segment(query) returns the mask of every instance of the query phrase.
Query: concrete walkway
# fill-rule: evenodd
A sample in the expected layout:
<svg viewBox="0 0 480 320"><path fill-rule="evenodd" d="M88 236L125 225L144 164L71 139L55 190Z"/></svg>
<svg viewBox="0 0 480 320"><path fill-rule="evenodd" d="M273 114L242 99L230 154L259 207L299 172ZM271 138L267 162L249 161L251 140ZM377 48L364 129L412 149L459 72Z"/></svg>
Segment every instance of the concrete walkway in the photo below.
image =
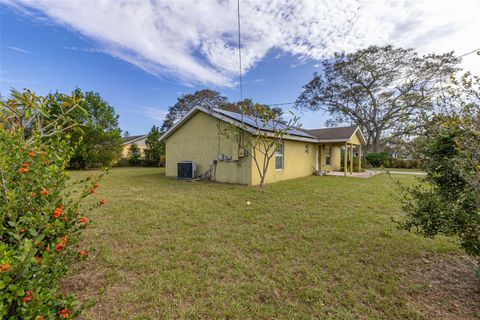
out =
<svg viewBox="0 0 480 320"><path fill-rule="evenodd" d="M348 173L346 177L363 178L369 178L376 175L389 172L391 174L395 174L416 175L424 175L427 173L423 172L417 172L403 171L375 170L367 170L364 172L355 172L352 174ZM344 176L344 172L337 171L333 171L325 174L325 175L330 176Z"/></svg>
<svg viewBox="0 0 480 320"><path fill-rule="evenodd" d="M355 172L352 174L348 173L347 176L348 177L361 178L369 178L375 175L382 173L381 171L366 171L364 172ZM327 173L324 175L331 176L344 176L344 172L336 171L332 171Z"/></svg>
<svg viewBox="0 0 480 320"><path fill-rule="evenodd" d="M396 174L413 175L420 175L422 176L427 174L425 172L417 171L399 171L391 170L385 169L387 170L379 171L374 171L377 172L381 172L379 173L386 172L384 173L389 172L391 174Z"/></svg>

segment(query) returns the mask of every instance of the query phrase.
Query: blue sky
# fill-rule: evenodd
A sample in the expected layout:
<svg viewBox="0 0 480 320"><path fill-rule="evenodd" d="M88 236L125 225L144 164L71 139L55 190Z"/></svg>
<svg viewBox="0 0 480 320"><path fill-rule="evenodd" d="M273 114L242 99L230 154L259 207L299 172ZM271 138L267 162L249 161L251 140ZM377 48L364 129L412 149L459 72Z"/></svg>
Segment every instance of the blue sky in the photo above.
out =
<svg viewBox="0 0 480 320"><path fill-rule="evenodd" d="M115 109L120 116L121 128L133 134L146 133L152 125L160 125L167 109L181 95L205 88L216 89L233 101L239 100L238 79L238 58L235 46L236 36L236 2L194 1L133 2L121 4L117 1L32 1L0 0L0 93L6 97L10 88L29 88L41 94L54 91L69 92L76 87L99 92ZM427 1L420 6L416 2L407 0L382 3L391 5L373 7L378 11L372 13L371 1L343 0L336 2L306 0L299 5L292 6L288 1L279 0L266 3L242 0L242 14L244 74L244 96L266 104L294 101L315 71L320 71L319 61L332 56L335 51L351 51L373 44L391 44L416 47L421 52L456 50L459 54L472 49L471 34L480 27L472 9L480 6L477 1L461 0L468 9L452 14L462 4L450 5L448 1ZM305 128L323 127L326 116L322 112L299 114ZM425 19L417 19L423 14Z"/></svg>
<svg viewBox="0 0 480 320"><path fill-rule="evenodd" d="M238 85L232 88L209 85L185 85L173 78L168 77L164 78L153 75L129 63L104 53L88 50L96 46L93 41L74 32L65 27L33 21L7 7L2 7L0 15L1 42L0 55L0 91L3 96L7 96L10 88L29 88L40 94L56 91L70 92L77 86L85 91L93 90L99 92L115 109L120 116L120 125L123 130L128 130L131 135L148 132L152 125L161 125L164 114L169 106L173 104L180 95L204 88L211 88L219 91L233 101L241 100ZM243 76L243 88L244 96L265 103L293 102L301 91L301 87L309 81L314 71L318 71L319 67L315 61L300 64L294 56L272 51L252 70ZM303 114L301 121L304 127L322 127L325 118L322 112ZM287 106L282 107L287 110Z"/></svg>

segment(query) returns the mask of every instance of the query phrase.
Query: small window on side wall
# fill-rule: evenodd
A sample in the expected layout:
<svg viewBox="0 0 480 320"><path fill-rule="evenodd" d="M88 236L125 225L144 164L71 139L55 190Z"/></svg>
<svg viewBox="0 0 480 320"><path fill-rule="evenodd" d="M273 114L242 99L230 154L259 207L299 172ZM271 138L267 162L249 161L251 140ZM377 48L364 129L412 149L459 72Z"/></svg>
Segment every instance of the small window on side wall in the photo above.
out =
<svg viewBox="0 0 480 320"><path fill-rule="evenodd" d="M284 147L283 143L278 143L276 147L275 154L275 169L278 170L283 170L284 164Z"/></svg>
<svg viewBox="0 0 480 320"><path fill-rule="evenodd" d="M305 146L305 155L308 155L309 153L309 146L307 143Z"/></svg>
<svg viewBox="0 0 480 320"><path fill-rule="evenodd" d="M325 165L331 165L331 146L325 146Z"/></svg>

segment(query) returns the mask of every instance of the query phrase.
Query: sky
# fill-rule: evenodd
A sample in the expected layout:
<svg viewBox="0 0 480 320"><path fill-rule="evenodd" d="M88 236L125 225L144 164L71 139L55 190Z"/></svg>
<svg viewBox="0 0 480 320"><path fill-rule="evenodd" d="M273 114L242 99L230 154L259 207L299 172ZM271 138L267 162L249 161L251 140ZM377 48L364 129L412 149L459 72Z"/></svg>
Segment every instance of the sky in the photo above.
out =
<svg viewBox="0 0 480 320"><path fill-rule="evenodd" d="M182 95L206 88L217 90L234 102L240 100L239 80L237 6L237 1L191 0L154 1L144 0L123 1L119 0L0 0L0 94L7 97L11 88L29 88L40 94L58 91L69 92L78 87L85 91L96 91L113 106L120 117L120 127L132 134L146 134L152 125L161 125L168 108ZM243 96L262 103L271 104L294 101L315 72L321 72L321 61L332 57L335 52L350 52L373 45L391 45L414 48L421 54L453 51L458 55L480 48L478 33L480 29L480 0L310 0L296 1L278 0L264 1L240 0L243 89ZM328 115L318 112L302 112L292 109L292 105L283 105L284 112L291 110L300 116L304 128L322 128ZM480 75L480 59L475 55L464 56L462 67Z"/></svg>

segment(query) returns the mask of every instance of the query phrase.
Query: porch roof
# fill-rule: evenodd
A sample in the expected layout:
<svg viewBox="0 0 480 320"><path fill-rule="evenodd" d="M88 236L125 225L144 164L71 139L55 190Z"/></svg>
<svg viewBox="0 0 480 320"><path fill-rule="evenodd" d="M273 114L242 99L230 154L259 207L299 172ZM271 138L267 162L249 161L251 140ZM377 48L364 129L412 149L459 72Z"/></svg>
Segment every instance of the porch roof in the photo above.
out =
<svg viewBox="0 0 480 320"><path fill-rule="evenodd" d="M347 127L324 128L318 129L302 129L307 133L317 138L319 142L346 142L350 141L357 132L359 133L360 139L364 144L365 142L364 136L358 126L349 126Z"/></svg>

